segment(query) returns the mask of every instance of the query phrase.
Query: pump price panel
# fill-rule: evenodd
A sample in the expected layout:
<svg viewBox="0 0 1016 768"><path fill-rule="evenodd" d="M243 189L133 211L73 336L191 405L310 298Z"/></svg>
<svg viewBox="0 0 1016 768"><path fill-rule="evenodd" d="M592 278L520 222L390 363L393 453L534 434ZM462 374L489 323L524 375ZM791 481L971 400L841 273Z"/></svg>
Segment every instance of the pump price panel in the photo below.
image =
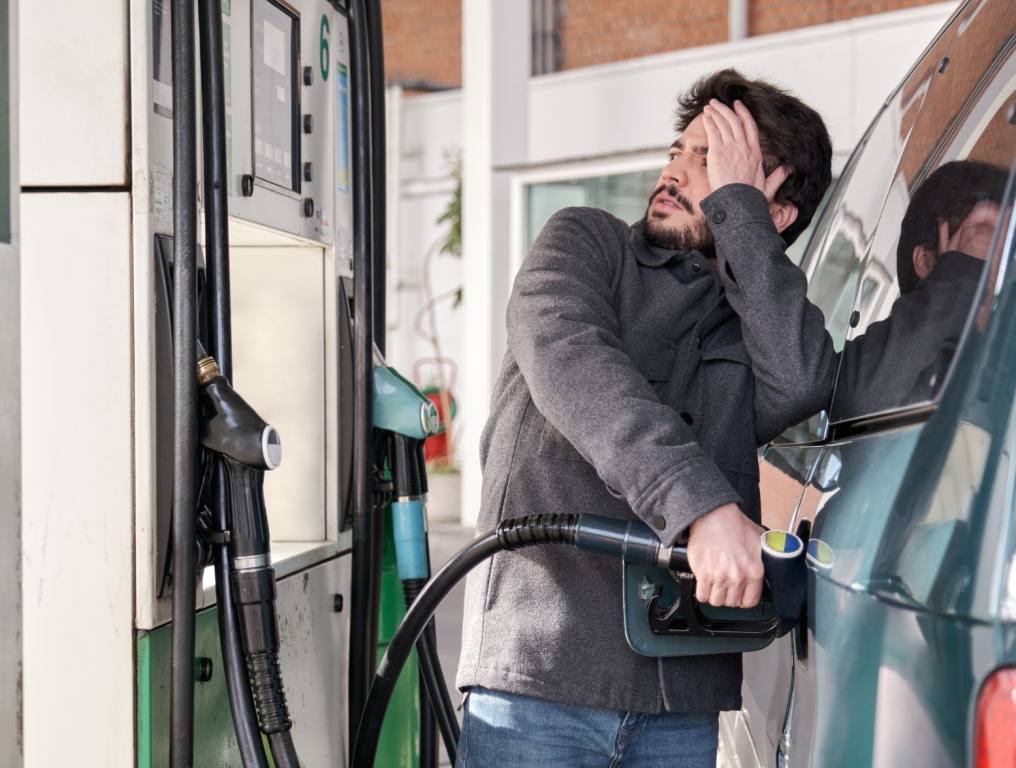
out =
<svg viewBox="0 0 1016 768"><path fill-rule="evenodd" d="M301 153L299 125L300 111L297 75L299 68L299 16L293 8L275 0L256 0L253 6L252 23L253 153L255 178L296 194L300 192L300 175L295 169L300 168Z"/></svg>

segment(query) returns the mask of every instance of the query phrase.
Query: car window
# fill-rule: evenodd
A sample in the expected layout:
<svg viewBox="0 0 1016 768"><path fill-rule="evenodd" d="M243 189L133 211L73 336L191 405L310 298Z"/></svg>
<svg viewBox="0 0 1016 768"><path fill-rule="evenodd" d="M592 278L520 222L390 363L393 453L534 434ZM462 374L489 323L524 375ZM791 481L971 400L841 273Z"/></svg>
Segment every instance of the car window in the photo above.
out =
<svg viewBox="0 0 1016 768"><path fill-rule="evenodd" d="M851 276L856 286L846 309L841 296L826 305L831 334L842 353L830 417L833 423L933 402L945 380L967 322L992 239L1009 215L1001 206L1008 174L1016 158L1016 124L1014 120L1016 69L1012 35L1006 35L1013 29L1016 4L988 7L966 26L956 24L939 43L945 51L957 46L956 35L973 35L979 44L963 46L965 57L933 59L934 71L914 73L926 82L924 105L911 124L888 184L875 226L865 230L863 258L853 262Z"/></svg>
<svg viewBox="0 0 1016 768"><path fill-rule="evenodd" d="M852 307L865 257L868 252L891 181L884 170L898 164L914 121L914 115L921 110L927 87L904 87L894 94L870 127L849 160L834 189L814 232L801 265L809 279L807 298L823 312L826 328L838 353L843 349ZM809 442L823 437L828 422L824 411L785 431L776 442L781 443Z"/></svg>

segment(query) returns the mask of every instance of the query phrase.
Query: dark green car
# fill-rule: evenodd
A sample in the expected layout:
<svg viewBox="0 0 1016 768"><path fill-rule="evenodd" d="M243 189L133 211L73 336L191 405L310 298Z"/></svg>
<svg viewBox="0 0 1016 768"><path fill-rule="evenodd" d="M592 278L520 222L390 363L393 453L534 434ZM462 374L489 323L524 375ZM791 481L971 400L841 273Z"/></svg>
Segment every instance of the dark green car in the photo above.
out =
<svg viewBox="0 0 1016 768"><path fill-rule="evenodd" d="M809 540L807 617L799 628L745 658L744 709L721 720L722 757L729 765L831 768L970 766L993 768L1016 765L1016 273L1014 169L1016 162L1016 1L973 0L963 3L881 110L850 160L818 221L803 260L811 300L821 308L840 359L836 389L825 412L791 430L765 450L761 463L764 521L769 527L793 530Z"/></svg>

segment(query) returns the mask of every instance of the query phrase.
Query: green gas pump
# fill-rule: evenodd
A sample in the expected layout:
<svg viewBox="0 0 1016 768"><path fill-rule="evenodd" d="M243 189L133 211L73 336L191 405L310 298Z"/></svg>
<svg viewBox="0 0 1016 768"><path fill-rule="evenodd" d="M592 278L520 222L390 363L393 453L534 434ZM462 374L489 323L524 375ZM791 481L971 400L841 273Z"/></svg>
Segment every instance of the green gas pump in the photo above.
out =
<svg viewBox="0 0 1016 768"><path fill-rule="evenodd" d="M442 429L437 407L395 369L387 365L377 347L374 352L372 417L375 431L375 476L385 509L385 526L378 652L379 661L386 655L390 642L408 610L430 578L426 509L427 480L423 451L424 440ZM417 648L396 685L382 731L379 757L382 765L412 766L417 753L420 766L436 764L435 724L440 731L449 759L454 765L459 729L437 656L434 626L431 621L417 642Z"/></svg>

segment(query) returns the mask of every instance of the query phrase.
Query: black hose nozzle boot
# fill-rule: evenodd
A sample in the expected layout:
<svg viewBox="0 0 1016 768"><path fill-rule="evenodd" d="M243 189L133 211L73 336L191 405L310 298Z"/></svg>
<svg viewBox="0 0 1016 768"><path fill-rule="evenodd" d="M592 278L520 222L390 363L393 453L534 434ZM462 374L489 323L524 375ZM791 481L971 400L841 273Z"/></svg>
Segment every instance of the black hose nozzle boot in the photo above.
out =
<svg viewBox="0 0 1016 768"><path fill-rule="evenodd" d="M198 379L202 400L207 412L200 425L200 440L203 446L212 451L254 469L266 471L275 469L281 463L281 441L277 431L263 420L243 399L220 373L214 358L205 355L198 363Z"/></svg>
<svg viewBox="0 0 1016 768"><path fill-rule="evenodd" d="M214 359L206 356L198 362L198 376L205 412L200 431L202 445L218 455L223 467L231 522L228 545L231 564L234 599L240 621L240 632L252 694L262 732L269 735L288 731L292 725L283 689L279 658L280 641L276 610L276 584L270 557L270 536L263 490L264 472L276 468L281 460L281 443L277 431L263 420L232 388L219 371Z"/></svg>

